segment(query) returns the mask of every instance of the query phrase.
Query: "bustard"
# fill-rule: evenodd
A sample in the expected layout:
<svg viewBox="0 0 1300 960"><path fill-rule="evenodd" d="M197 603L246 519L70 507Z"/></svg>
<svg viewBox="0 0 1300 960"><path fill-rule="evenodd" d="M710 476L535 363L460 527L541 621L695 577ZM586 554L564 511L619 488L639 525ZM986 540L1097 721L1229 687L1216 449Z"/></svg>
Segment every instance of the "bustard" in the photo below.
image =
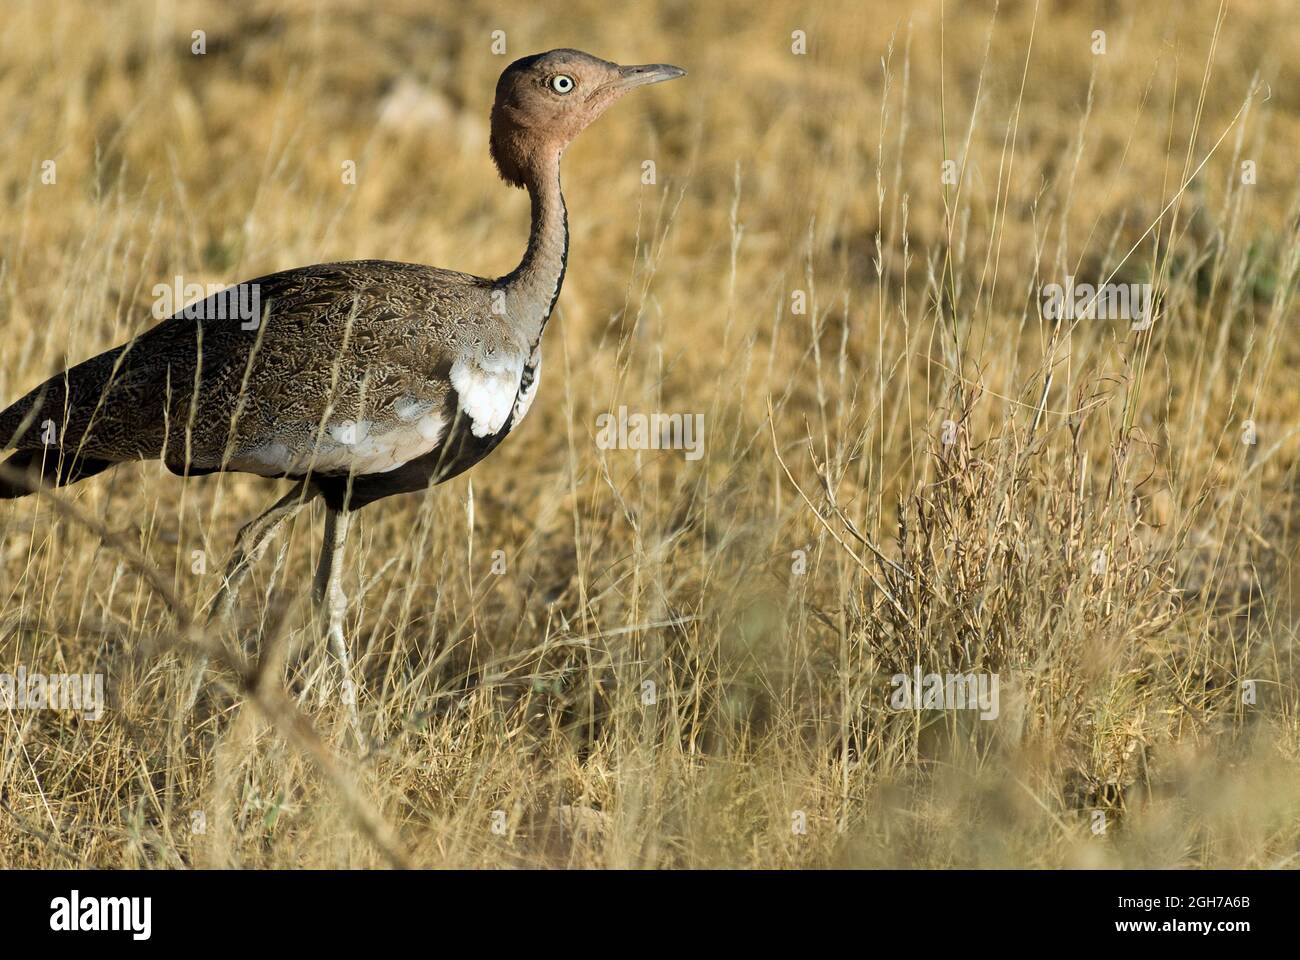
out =
<svg viewBox="0 0 1300 960"><path fill-rule="evenodd" d="M505 183L526 189L531 199L531 231L522 261L506 276L490 279L413 264L375 260L320 264L277 273L240 285L256 292L261 315L243 323L221 293L166 320L129 342L59 373L0 413L0 443L15 450L0 481L0 499L22 496L38 484L67 485L125 461L158 459L182 477L230 470L295 480L293 488L241 530L210 615L223 618L232 610L241 584L275 532L305 504L320 496L326 507L324 538L313 587L330 649L339 662L352 726L359 731L343 618L347 607L339 576L351 512L384 497L419 490L454 477L487 456L527 414L539 384L541 335L562 287L568 250L567 216L560 183L560 155L581 131L632 88L680 77L685 71L670 65L621 66L576 50L560 49L516 60L501 73L491 114L490 153Z"/></svg>

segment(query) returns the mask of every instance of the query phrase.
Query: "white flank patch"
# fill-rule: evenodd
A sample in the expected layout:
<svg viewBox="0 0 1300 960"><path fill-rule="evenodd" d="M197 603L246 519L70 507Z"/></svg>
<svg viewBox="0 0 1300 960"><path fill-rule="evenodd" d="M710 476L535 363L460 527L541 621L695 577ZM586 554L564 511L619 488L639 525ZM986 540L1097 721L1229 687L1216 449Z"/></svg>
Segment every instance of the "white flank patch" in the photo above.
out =
<svg viewBox="0 0 1300 960"><path fill-rule="evenodd" d="M344 421L327 425L317 445L306 444L291 449L281 441L271 440L240 452L230 463L233 467L255 473L270 474L299 474L311 469L313 473L363 475L391 471L436 449L442 440L445 424L429 403L415 409L408 407L406 416L395 409L403 423L378 430L371 421Z"/></svg>
<svg viewBox="0 0 1300 960"><path fill-rule="evenodd" d="M462 358L453 365L450 372L451 383L457 394L460 409L471 420L471 432L478 437L490 436L500 431L512 412L522 376L523 362L517 357L502 356L483 360Z"/></svg>
<svg viewBox="0 0 1300 960"><path fill-rule="evenodd" d="M345 446L354 446L362 443L368 438L370 430L370 422L365 420L358 422L346 420L339 423L328 424L326 428L326 435L337 444Z"/></svg>

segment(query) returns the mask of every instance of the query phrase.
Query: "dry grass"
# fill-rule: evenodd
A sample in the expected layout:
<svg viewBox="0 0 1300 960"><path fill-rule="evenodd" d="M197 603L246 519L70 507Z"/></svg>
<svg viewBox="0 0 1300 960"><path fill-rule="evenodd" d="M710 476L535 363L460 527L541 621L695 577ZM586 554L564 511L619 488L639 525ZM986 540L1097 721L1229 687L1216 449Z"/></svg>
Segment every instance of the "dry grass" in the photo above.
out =
<svg viewBox="0 0 1300 960"><path fill-rule="evenodd" d="M488 462L451 484L364 510L348 557L349 623L374 750L350 751L306 590L321 517L305 510L244 595L238 633L252 665L219 671L207 707L181 711L194 616L212 595L236 528L275 494L275 484L237 475L180 482L155 463L124 467L47 498L0 505L0 668L105 674L109 707L98 723L53 710L0 714L0 866L761 866L1283 866L1300 851L1296 635L1300 356L1296 325L1300 23L1287 3L1237 0L1218 25L1216 3L948 3L754 4L567 2L560 13L530 4L116 4L20 0L0 23L0 397L7 402L51 373L148 327L155 282L233 282L306 262L384 256L496 275L514 266L526 236L527 201L496 183L486 155L486 110L503 58L489 54L491 30L506 30L510 55L569 45L625 62L674 61L691 77L631 98L575 143L565 162L573 261L546 343L546 373L532 416ZM1045 322L1037 290L1066 276L1153 283L1160 315L1148 333L1120 321ZM1000 717L889 708L890 675L922 668L999 674ZM706 415L706 456L598 449L596 415L620 407ZM958 161L960 183L940 182L944 157ZM808 32L808 55L791 55L793 29ZM209 52L190 56L191 30L202 28ZM1106 55L1089 52L1093 29L1107 31Z"/></svg>

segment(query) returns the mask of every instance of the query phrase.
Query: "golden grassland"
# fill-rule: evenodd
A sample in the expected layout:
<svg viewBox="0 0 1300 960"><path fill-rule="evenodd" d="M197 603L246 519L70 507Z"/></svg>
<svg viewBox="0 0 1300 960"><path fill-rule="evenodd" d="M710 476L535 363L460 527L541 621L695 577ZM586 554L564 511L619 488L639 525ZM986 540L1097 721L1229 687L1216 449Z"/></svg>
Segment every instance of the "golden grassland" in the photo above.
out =
<svg viewBox="0 0 1300 960"><path fill-rule="evenodd" d="M50 495L0 504L0 668L104 674L108 704L100 721L52 710L0 712L0 866L882 866L1295 867L1300 841L1296 636L1300 349L1296 337L1300 23L1286 2L1098 2L564 3L173 4L10 1L0 22L0 401L149 327L156 283L232 283L304 263L378 256L497 276L517 263L527 234L527 198L499 184L487 158L486 118L497 74L512 57L565 45L624 62L672 61L690 76L631 96L583 135L565 157L572 254L532 415L490 459L453 483L363 510L348 555L349 629L369 745L353 746L307 589L322 516L305 510L256 573L230 631L199 627L237 529L283 486L239 474L181 481L156 463L134 464ZM1045 321L1038 289L1065 278L1151 284L1159 307L1150 331L1116 320ZM618 409L705 414L705 454L599 449L596 417ZM923 670L998 674L1000 715L890 708L891 675ZM186 679L199 646L220 653L198 707L185 710ZM491 54L492 31L505 30L509 57Z"/></svg>

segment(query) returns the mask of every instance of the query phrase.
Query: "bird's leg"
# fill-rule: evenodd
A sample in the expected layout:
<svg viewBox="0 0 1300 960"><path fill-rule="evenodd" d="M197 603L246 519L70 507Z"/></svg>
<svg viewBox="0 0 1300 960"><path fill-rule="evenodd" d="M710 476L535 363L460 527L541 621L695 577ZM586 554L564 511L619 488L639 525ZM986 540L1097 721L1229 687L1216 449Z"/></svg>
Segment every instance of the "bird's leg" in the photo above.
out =
<svg viewBox="0 0 1300 960"><path fill-rule="evenodd" d="M356 701L356 688L353 680L350 659L343 630L343 622L347 606L347 598L342 587L343 558L350 517L349 511L330 508L327 511L323 544L314 584L313 594L326 626L326 636L328 647L338 663L342 676L342 700L348 711L351 728L359 746L363 743Z"/></svg>
<svg viewBox="0 0 1300 960"><path fill-rule="evenodd" d="M210 608L209 623L228 617L232 611L240 589L252 568L264 554L271 537L306 504L318 495L317 491L305 481L301 481L283 497L255 519L242 527L237 536L235 549L226 569L221 588Z"/></svg>
<svg viewBox="0 0 1300 960"><path fill-rule="evenodd" d="M242 527L237 536L236 545L223 577L222 585L209 610L208 624L226 620L233 610L239 590L252 568L264 554L272 536L305 505L318 495L316 488L304 480L296 484L288 493L255 519ZM202 656L195 666L189 703L191 709L196 701L208 659Z"/></svg>

